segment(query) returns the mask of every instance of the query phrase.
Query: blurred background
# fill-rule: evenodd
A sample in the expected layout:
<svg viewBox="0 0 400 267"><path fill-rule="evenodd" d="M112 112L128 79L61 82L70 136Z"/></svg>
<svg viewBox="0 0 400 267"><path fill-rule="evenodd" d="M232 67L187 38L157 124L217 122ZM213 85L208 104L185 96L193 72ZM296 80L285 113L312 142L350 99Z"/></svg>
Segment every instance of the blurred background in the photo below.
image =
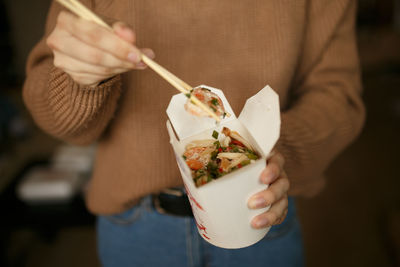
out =
<svg viewBox="0 0 400 267"><path fill-rule="evenodd" d="M82 199L82 193L90 173L94 150L93 146L83 148L67 146L41 132L33 123L22 102L21 93L26 58L30 50L43 34L44 24L50 0L0 0L0 209L1 213L0 228L0 266L99 266L96 254L94 217L86 211ZM297 199L298 210L303 229L307 261L307 266L400 266L400 178L399 167L400 109L400 0L360 0L359 4L358 25L358 43L363 72L364 96L368 114L366 123L360 138L338 157L328 170L328 184L322 193L311 199Z"/></svg>

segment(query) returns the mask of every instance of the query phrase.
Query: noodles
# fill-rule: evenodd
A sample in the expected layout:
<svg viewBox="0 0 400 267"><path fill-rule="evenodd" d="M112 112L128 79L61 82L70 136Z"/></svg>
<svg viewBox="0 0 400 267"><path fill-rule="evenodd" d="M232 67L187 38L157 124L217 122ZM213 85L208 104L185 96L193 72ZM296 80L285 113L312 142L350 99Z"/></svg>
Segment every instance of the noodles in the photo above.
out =
<svg viewBox="0 0 400 267"><path fill-rule="evenodd" d="M193 141L187 145L183 157L191 170L194 181L196 186L200 186L225 175L233 171L251 163L260 158L260 157L254 150L247 141L236 132L224 127L223 131L225 137L218 141L218 133L214 131L213 136L216 139L199 140Z"/></svg>

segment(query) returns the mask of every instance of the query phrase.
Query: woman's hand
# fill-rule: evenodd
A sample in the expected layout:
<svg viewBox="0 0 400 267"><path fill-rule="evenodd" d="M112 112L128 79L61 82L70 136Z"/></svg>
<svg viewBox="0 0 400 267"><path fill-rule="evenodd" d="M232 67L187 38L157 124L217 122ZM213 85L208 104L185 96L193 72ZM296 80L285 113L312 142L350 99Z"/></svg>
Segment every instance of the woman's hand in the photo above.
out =
<svg viewBox="0 0 400 267"><path fill-rule="evenodd" d="M102 81L121 73L134 69L144 69L146 66L141 60L140 54L141 52L154 59L154 52L150 49L145 49L139 50L135 45L135 35L132 29L120 22L113 24L113 32L92 22L79 18L68 12L61 12L58 17L56 26L47 39L47 43L54 54L54 65L69 74L73 80L82 85L96 85Z"/></svg>
<svg viewBox="0 0 400 267"><path fill-rule="evenodd" d="M265 184L269 184L268 188L254 195L249 199L248 204L249 208L254 209L264 208L271 204L271 207L268 211L257 216L251 222L252 227L257 228L262 228L282 223L286 216L288 209L288 202L287 193L289 189L289 181L285 172L283 169L284 163L284 157L278 152L274 151L271 156L267 161L267 166L260 175L260 181Z"/></svg>

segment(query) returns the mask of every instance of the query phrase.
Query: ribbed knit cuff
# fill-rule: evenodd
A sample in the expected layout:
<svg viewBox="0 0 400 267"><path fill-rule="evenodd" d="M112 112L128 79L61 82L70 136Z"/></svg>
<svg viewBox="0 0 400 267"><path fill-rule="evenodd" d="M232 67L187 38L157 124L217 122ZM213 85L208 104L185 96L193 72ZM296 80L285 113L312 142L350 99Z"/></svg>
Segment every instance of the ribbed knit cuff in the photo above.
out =
<svg viewBox="0 0 400 267"><path fill-rule="evenodd" d="M88 123L94 119L100 110L105 110L102 106L107 106L106 111L112 114L117 101L108 101L108 99L118 99L120 94L121 80L119 75L109 79L97 86L82 86L77 83L67 74L61 70L55 67L51 69L48 87L48 102L54 117L55 125L53 125L54 132L60 136L69 136L81 131L82 127L86 128ZM107 120L113 115L98 118L99 121L96 125L105 125L107 122L101 122L101 120Z"/></svg>
<svg viewBox="0 0 400 267"><path fill-rule="evenodd" d="M65 107L65 101L79 102L79 104L94 108L99 107L107 96L110 91L116 84L120 83L120 76L118 75L111 78L101 83L97 86L84 86L77 83L65 72L55 67L54 66L50 72L49 87L49 95L51 103L55 109L53 111L57 111Z"/></svg>

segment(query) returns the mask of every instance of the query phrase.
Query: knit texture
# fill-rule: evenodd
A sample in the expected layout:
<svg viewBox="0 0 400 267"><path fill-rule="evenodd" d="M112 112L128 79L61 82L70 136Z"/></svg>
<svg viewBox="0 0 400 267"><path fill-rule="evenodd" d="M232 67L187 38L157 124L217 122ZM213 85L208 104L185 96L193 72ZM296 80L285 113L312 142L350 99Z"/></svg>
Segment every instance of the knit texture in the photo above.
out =
<svg viewBox="0 0 400 267"><path fill-rule="evenodd" d="M194 85L205 84L222 89L236 114L239 114L246 100L268 84L279 94L282 114L281 137L276 147L282 152L286 160L285 168L291 182L290 195L312 196L319 192L324 184L323 173L331 161L360 133L364 120L364 107L360 96L361 92L360 76L354 26L356 5L354 0L282 1L248 0L238 1L223 0L181 1L145 0L97 1L82 1L102 17L128 22L137 34L137 47L151 47L156 52L158 62L190 84ZM27 65L27 78L23 90L24 100L36 123L46 132L69 143L80 144L98 143L98 150L93 174L87 195L87 206L95 214L112 214L129 208L135 200L148 194L157 192L164 188L182 184L165 126L167 118L165 111L171 97L177 91L150 70L129 72L111 79L94 88L81 86L73 81L68 75L53 66L53 56L45 41L54 28L57 16L62 8L54 2L50 9L44 38L37 44L31 53Z"/></svg>

